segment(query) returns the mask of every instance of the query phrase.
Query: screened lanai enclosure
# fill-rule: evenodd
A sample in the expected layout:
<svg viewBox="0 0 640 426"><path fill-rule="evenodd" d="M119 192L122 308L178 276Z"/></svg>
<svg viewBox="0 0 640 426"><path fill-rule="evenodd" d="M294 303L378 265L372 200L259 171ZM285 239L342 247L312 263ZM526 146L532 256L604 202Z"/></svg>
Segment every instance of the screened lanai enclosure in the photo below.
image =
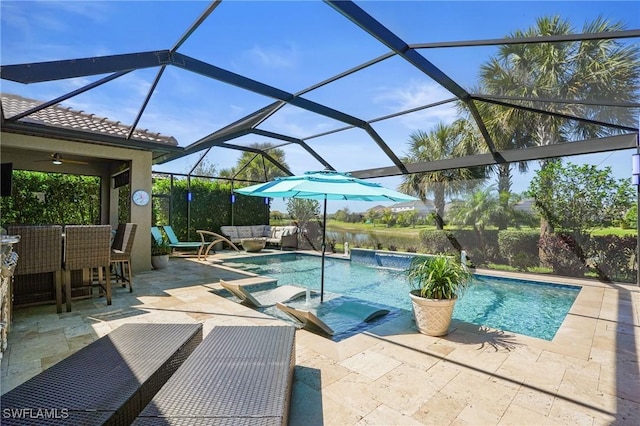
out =
<svg viewBox="0 0 640 426"><path fill-rule="evenodd" d="M640 98L640 5L636 2L429 2L342 1L240 2L122 2L28 3L2 2L2 132L93 143L97 154L103 146L149 149L153 152L154 205L165 222L180 219L181 237L188 238L203 226L198 214L216 218L208 227L233 224L267 223L270 210L286 211L284 200L251 201L263 204L240 209L232 188L312 170L339 170L417 196L423 201L413 206L338 204L333 209L361 213L360 221L386 228L402 220L413 227L423 227L418 241L388 244L397 250L458 253L463 249L477 265L635 282L637 278L638 187L631 178L640 171L631 167L638 149ZM46 112L55 108L112 120L126 130L119 133L71 126L47 118ZM176 145L150 148L142 137L148 133L175 138ZM37 101L16 112L4 105L6 95ZM92 155L86 151L79 160L92 162ZM204 203L211 189L219 195ZM23 149L47 151L46 145Z"/></svg>

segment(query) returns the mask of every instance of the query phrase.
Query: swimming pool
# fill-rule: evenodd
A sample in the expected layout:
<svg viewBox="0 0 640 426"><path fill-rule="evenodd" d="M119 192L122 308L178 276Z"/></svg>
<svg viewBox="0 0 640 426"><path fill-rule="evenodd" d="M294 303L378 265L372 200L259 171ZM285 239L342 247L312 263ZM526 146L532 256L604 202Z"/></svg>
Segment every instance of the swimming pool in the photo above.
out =
<svg viewBox="0 0 640 426"><path fill-rule="evenodd" d="M453 317L458 320L548 340L552 340L580 291L581 287L476 275L473 284L457 302ZM405 273L402 269L378 267L336 258L327 258L325 262L325 298L329 300L337 295L345 295L402 310L412 310L408 294L409 288ZM237 258L224 264L257 274L278 279L278 285L295 284L319 291L320 283L320 258L316 256L289 253L282 255Z"/></svg>

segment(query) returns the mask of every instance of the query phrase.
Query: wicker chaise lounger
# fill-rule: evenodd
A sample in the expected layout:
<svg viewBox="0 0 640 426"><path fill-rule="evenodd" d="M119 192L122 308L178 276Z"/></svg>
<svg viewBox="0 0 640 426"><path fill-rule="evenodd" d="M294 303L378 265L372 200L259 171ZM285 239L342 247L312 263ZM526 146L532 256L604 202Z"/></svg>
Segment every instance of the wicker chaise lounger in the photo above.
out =
<svg viewBox="0 0 640 426"><path fill-rule="evenodd" d="M202 340L202 324L124 324L118 328L71 355L5 394L1 398L2 425L129 425Z"/></svg>
<svg viewBox="0 0 640 426"><path fill-rule="evenodd" d="M192 354L144 409L133 424L138 426L147 425L287 425L295 361L295 326L216 326Z"/></svg>
<svg viewBox="0 0 640 426"><path fill-rule="evenodd" d="M291 317L305 329L316 333L325 334L331 336L337 334L332 328L311 311L294 308L283 303L276 303L276 307ZM351 317L362 322L368 322L385 315L389 313L389 310L371 306L362 303L354 302L346 302L330 310L332 314Z"/></svg>
<svg viewBox="0 0 640 426"><path fill-rule="evenodd" d="M306 288L289 285L285 285L279 286L273 289L262 291L259 295L251 293L244 288L244 286L221 280L220 281L221 286L238 298L245 304L254 307L261 308L274 305L278 302L285 302L296 298L306 294Z"/></svg>

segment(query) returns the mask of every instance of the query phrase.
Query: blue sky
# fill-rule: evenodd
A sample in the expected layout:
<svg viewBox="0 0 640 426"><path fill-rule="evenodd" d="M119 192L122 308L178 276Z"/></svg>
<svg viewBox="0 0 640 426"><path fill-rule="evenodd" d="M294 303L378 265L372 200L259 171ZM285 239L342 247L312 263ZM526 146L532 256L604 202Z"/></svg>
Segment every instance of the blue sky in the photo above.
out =
<svg viewBox="0 0 640 426"><path fill-rule="evenodd" d="M389 50L321 1L252 2L227 0L223 2L180 49L181 53L293 93L385 53ZM209 2L189 1L30 2L32 1L0 1L1 36L0 55L2 65L169 49L204 10ZM600 16L625 23L628 29L640 29L640 1L536 2L501 1L497 2L427 1L400 2L364 1L357 4L408 43L500 38L516 30L529 28L540 16L559 15L571 22L576 32L581 32L583 24ZM172 67L166 70L138 127L176 137L182 147L272 102L270 99ZM393 58L305 95L309 99L367 120L452 97L449 93L400 58ZM64 105L131 124L158 70L138 70L99 88L70 99ZM309 145L327 159L336 170L357 170L391 165L387 158L362 130L352 130L309 140ZM495 47L421 50L422 54L462 86L469 89L476 84L479 65L496 52ZM456 112L448 105L376 123L374 128L400 157L405 154L410 133L416 130L428 130L439 121L453 121ZM302 138L345 126L339 122L288 106L266 121L261 128ZM27 85L1 81L1 91L44 100L53 99L99 78L95 77ZM629 152L623 152L569 160L611 166L618 177L628 177L630 167ZM289 167L295 174L323 167L299 147L287 146L283 147ZM234 165L239 153L215 147L205 159L219 169ZM198 155L153 168L159 171L188 172ZM516 176L513 184L517 192L525 190L529 178ZM252 135L233 142L239 144L272 141ZM400 178L378 179L381 184L395 189ZM348 204L352 211L366 210L370 204ZM342 203L331 202L329 212L346 206ZM277 199L274 207L284 211L284 203Z"/></svg>

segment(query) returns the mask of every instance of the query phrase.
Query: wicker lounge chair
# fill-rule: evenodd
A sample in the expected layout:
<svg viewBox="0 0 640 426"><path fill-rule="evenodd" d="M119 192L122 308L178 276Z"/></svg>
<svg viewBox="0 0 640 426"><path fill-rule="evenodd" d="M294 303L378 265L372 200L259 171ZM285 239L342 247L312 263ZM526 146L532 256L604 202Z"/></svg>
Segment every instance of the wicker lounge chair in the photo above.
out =
<svg viewBox="0 0 640 426"><path fill-rule="evenodd" d="M149 425L287 425L291 398L295 363L295 328L290 326L215 326L205 338L138 416L133 425L138 426Z"/></svg>
<svg viewBox="0 0 640 426"><path fill-rule="evenodd" d="M125 224L119 224L111 251L111 263L114 269L116 280L122 281L122 286L125 288L128 282L130 292L132 292L131 253L134 239L137 227L137 224L131 223L127 223Z"/></svg>
<svg viewBox="0 0 640 426"><path fill-rule="evenodd" d="M332 336L337 333L333 329L311 311L298 309L278 302L274 305L279 309L301 324L302 328L317 333ZM371 306L365 304L354 302L346 302L330 310L332 314L351 317L363 322L368 322L385 315L389 313L389 310Z"/></svg>
<svg viewBox="0 0 640 426"><path fill-rule="evenodd" d="M200 241L183 242L179 241L175 233L170 225L165 225L167 226L163 226L164 231L168 238L170 247L174 249L198 249L198 252L200 252L204 242Z"/></svg>
<svg viewBox="0 0 640 426"><path fill-rule="evenodd" d="M221 280L220 281L221 286L230 292L241 300L241 302L252 307L263 308L263 307L272 306L278 302L285 302L296 298L306 294L306 288L296 286L288 285L279 286L273 289L263 291L258 294L247 291L243 286Z"/></svg>
<svg viewBox="0 0 640 426"><path fill-rule="evenodd" d="M22 416L2 416L2 425L63 425L67 426L88 425L130 425L146 405L202 341L202 324L124 324L48 368L15 388L2 395L0 402L2 413L19 412ZM34 415L44 410L45 415Z"/></svg>

